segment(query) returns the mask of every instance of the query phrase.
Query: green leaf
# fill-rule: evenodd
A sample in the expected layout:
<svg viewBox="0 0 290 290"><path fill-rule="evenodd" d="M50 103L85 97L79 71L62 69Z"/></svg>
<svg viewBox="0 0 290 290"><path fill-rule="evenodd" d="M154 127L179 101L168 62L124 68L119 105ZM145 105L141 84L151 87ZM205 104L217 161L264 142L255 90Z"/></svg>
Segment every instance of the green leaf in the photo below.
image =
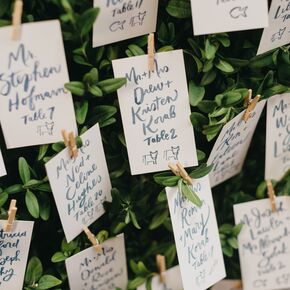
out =
<svg viewBox="0 0 290 290"><path fill-rule="evenodd" d="M205 94L205 88L200 86L196 86L194 82L192 81L190 81L189 84L189 98L191 106L197 106L203 98Z"/></svg>
<svg viewBox="0 0 290 290"><path fill-rule="evenodd" d="M100 10L98 7L96 8L92 8L87 10L81 15L77 21L77 24L81 33L81 35L82 37L90 32L94 23L95 22Z"/></svg>
<svg viewBox="0 0 290 290"><path fill-rule="evenodd" d="M23 185L21 184L15 184L13 185L12 185L5 189L5 191L9 194L15 194L23 191Z"/></svg>
<svg viewBox="0 0 290 290"><path fill-rule="evenodd" d="M225 234L231 234L232 232L233 226L230 224L223 224L223 225L219 227L219 232Z"/></svg>
<svg viewBox="0 0 290 290"><path fill-rule="evenodd" d="M227 241L230 246L234 249L238 249L238 242L236 237L232 237L227 240Z"/></svg>
<svg viewBox="0 0 290 290"><path fill-rule="evenodd" d="M166 210L161 213L159 211L153 218L149 226L149 229L152 230L153 230L159 227L160 226L161 226L168 216L168 211Z"/></svg>
<svg viewBox="0 0 290 290"><path fill-rule="evenodd" d="M187 0L170 0L166 8L166 11L172 16L176 18L180 18L181 19L186 18L190 18L191 16L191 9L190 2Z"/></svg>
<svg viewBox="0 0 290 290"><path fill-rule="evenodd" d="M82 125L85 122L88 111L88 107L89 107L88 101L84 101L86 102L76 102L75 105L76 119L78 124Z"/></svg>
<svg viewBox="0 0 290 290"><path fill-rule="evenodd" d="M30 169L28 164L25 159L26 158L20 157L18 161L18 168L20 177L24 185L26 183L30 180Z"/></svg>
<svg viewBox="0 0 290 290"><path fill-rule="evenodd" d="M45 156L48 150L49 146L48 144L43 144L45 145L41 145L39 148L39 151L37 159L38 161L42 160Z"/></svg>
<svg viewBox="0 0 290 290"><path fill-rule="evenodd" d="M5 204L8 199L9 196L7 192L3 192L1 193L0 194L0 208Z"/></svg>
<svg viewBox="0 0 290 290"><path fill-rule="evenodd" d="M51 260L53 263L57 263L65 261L67 257L61 252L57 252L52 256Z"/></svg>
<svg viewBox="0 0 290 290"><path fill-rule="evenodd" d="M198 196L192 189L189 185L183 182L183 180L181 180L181 190L183 195L190 201L195 205L198 207L200 207L202 206L202 202Z"/></svg>
<svg viewBox="0 0 290 290"><path fill-rule="evenodd" d="M116 91L127 83L127 79L125 78L112 78L114 79L110 79L104 80L98 83L98 85L105 94L109 94L114 92Z"/></svg>
<svg viewBox="0 0 290 290"><path fill-rule="evenodd" d="M133 280L129 281L128 286L129 289L135 289L146 282L146 278L142 277L138 277Z"/></svg>
<svg viewBox="0 0 290 290"><path fill-rule="evenodd" d="M230 258L232 257L234 253L233 248L226 244L222 249L225 256L229 257Z"/></svg>
<svg viewBox="0 0 290 290"><path fill-rule="evenodd" d="M237 225L233 227L232 231L232 235L235 237L239 237L238 236L240 233L243 227L243 223L241 223L237 224Z"/></svg>
<svg viewBox="0 0 290 290"><path fill-rule="evenodd" d="M130 210L129 212L130 216L132 222L135 227L135 228L140 229L141 229L141 228L137 220L135 212L134 212Z"/></svg>
<svg viewBox="0 0 290 290"><path fill-rule="evenodd" d="M219 60L215 65L218 69L226 73L230 73L234 71L234 70L233 66L229 63L221 59L219 59Z"/></svg>
<svg viewBox="0 0 290 290"><path fill-rule="evenodd" d="M174 176L170 175L167 173L158 173L153 176L154 180L157 184L159 184L163 186L167 186L171 187L176 186L181 177L177 176Z"/></svg>
<svg viewBox="0 0 290 290"><path fill-rule="evenodd" d="M29 260L28 265L26 270L25 279L25 283L31 285L32 285L38 281L42 275L43 271L42 263L41 262L38 257L33 257Z"/></svg>
<svg viewBox="0 0 290 290"><path fill-rule="evenodd" d="M25 199L26 205L29 212L34 218L39 218L39 206L38 201L36 197L32 191L28 190L26 192Z"/></svg>
<svg viewBox="0 0 290 290"><path fill-rule="evenodd" d="M209 71L204 74L201 80L201 86L205 86L211 84L215 79L217 75L216 71L214 69Z"/></svg>
<svg viewBox="0 0 290 290"><path fill-rule="evenodd" d="M208 124L208 119L202 114L198 112L193 112L192 114L191 112L190 119L192 124L195 130L198 130L196 131L201 132L206 124Z"/></svg>
<svg viewBox="0 0 290 290"><path fill-rule="evenodd" d="M90 85L89 87L88 85L88 90L92 95L97 97L101 97L103 96L103 92L102 92L101 88L95 85Z"/></svg>
<svg viewBox="0 0 290 290"><path fill-rule="evenodd" d="M205 55L206 59L210 60L215 58L215 55L217 51L218 47L210 42L210 41L207 37L205 44Z"/></svg>
<svg viewBox="0 0 290 290"><path fill-rule="evenodd" d="M207 166L207 164L201 164L200 166L195 169L189 174L191 178L196 179L202 178L203 177L209 174L211 171L213 167L213 165Z"/></svg>
<svg viewBox="0 0 290 290"><path fill-rule="evenodd" d="M129 50L132 52L133 56L136 56L145 55L145 54L144 50L137 45L133 44L129 44L131 45L128 45Z"/></svg>
<svg viewBox="0 0 290 290"><path fill-rule="evenodd" d="M66 89L70 91L73 94L79 96L84 96L86 91L85 88L85 87L84 83L76 81L72 81L72 82L67 83L64 85Z"/></svg>
<svg viewBox="0 0 290 290"><path fill-rule="evenodd" d="M37 289L40 290L44 290L52 288L61 284L62 284L62 281L51 275L45 275L40 278Z"/></svg>

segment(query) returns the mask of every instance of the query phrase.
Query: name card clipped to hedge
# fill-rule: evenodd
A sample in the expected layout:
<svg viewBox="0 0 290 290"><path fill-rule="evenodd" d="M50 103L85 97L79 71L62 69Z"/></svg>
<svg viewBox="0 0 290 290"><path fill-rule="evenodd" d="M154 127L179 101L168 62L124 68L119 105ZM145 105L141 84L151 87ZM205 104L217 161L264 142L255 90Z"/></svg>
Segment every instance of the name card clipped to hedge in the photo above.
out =
<svg viewBox="0 0 290 290"><path fill-rule="evenodd" d="M26 221L14 221L12 229L9 233L4 231L4 226L7 221L3 220L0 220L0 285L0 289L11 290L22 290L24 277L31 239L34 222Z"/></svg>
<svg viewBox="0 0 290 290"><path fill-rule="evenodd" d="M113 61L113 66L115 77L127 77L127 84L118 91L118 95L130 164L132 175L167 170L169 161L179 161L186 167L197 165L196 149L193 129L190 120L190 109L183 55L182 50L159 53L155 54L155 71L148 71L148 55L127 58Z"/></svg>
<svg viewBox="0 0 290 290"><path fill-rule="evenodd" d="M202 0L191 0L194 34L199 35L216 33L225 32L246 30L250 29L263 28L268 26L268 1L266 0L209 0L206 1Z"/></svg>
<svg viewBox="0 0 290 290"><path fill-rule="evenodd" d="M0 29L1 46L0 57L0 66L2 71L0 89L0 117L7 148L12 148L43 144L53 143L61 140L61 129L64 128L77 132L74 109L71 94L65 90L64 85L69 79L62 38L61 30L59 21L47 21L23 24L21 27L21 35L20 40L12 41L11 36L12 26L6 27Z"/></svg>
<svg viewBox="0 0 290 290"><path fill-rule="evenodd" d="M204 177L193 181L193 191L202 199L202 206L199 208L181 194L178 187L167 187L166 191L170 212L181 273L184 290L202 290L206 289L225 277L226 275L218 228L209 180L208 176Z"/></svg>
<svg viewBox="0 0 290 290"><path fill-rule="evenodd" d="M268 99L267 104L267 121L266 144L266 151L265 174L265 180L271 179L280 180L283 176L290 168L290 140L289 136L290 120L290 96L289 92L284 94L274 96Z"/></svg>
<svg viewBox="0 0 290 290"><path fill-rule="evenodd" d="M71 290L89 290L110 289L114 290L117 288L122 290L126 290L128 281L127 272L126 257L124 235L122 234L114 238L108 240L101 244L102 248L102 252L98 254L93 246L69 258L65 261L70 287Z"/></svg>
<svg viewBox="0 0 290 290"><path fill-rule="evenodd" d="M96 47L143 35L153 32L155 32L157 19L158 5L159 0L133 0L129 1L115 0L94 0L94 7L100 7L100 13L97 18L93 28L93 47Z"/></svg>
<svg viewBox="0 0 290 290"><path fill-rule="evenodd" d="M288 0L272 0L269 15L269 27L265 28L263 32L260 44L258 50L257 54L261 54L268 51L286 44L290 42L290 32L289 17L290 19L289 13L290 5Z"/></svg>
<svg viewBox="0 0 290 290"><path fill-rule="evenodd" d="M246 156L249 147L258 122L266 101L262 99L256 106L254 110L250 115L248 121L244 121L243 118L245 111L242 112L224 126L212 150L207 163L208 165L213 164L213 168L209 175L210 179L211 187L213 187L232 177L240 172L244 163Z"/></svg>
<svg viewBox="0 0 290 290"><path fill-rule="evenodd" d="M240 260L243 282L243 290L252 290L261 289L265 290L290 288L290 254L289 250L290 238L290 197L277 197L276 202L276 206L277 210L273 212L271 206L269 199L258 200L234 205L234 213L236 223L243 222L243 227L238 239Z"/></svg>
<svg viewBox="0 0 290 290"><path fill-rule="evenodd" d="M68 243L83 231L83 225L88 226L100 217L104 212L103 201L111 201L111 184L102 143L99 125L97 124L81 135L83 146L78 151L78 155L74 160L69 153L69 147L63 150L45 165L50 183L64 230Z"/></svg>

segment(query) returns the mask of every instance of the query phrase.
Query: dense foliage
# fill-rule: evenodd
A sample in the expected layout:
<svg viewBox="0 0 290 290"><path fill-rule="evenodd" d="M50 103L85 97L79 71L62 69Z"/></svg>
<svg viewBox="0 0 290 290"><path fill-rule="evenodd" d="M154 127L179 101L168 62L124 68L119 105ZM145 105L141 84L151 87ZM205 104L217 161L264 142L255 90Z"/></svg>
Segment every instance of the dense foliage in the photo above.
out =
<svg viewBox="0 0 290 290"><path fill-rule="evenodd" d="M178 263L166 197L163 187L165 183L176 183L177 179L170 174L131 176L118 103L116 89L124 84L124 79L114 79L111 62L115 58L146 54L147 36L141 37L95 49L91 48L91 27L99 12L92 7L92 1L64 0L24 0L23 23L58 18L61 22L71 82L65 87L73 93L75 109L80 133L97 122L100 123L104 146L113 188L113 203L106 205L107 213L90 227L97 235L98 239L102 241L121 232L126 234L126 248L130 279L129 288L133 290L156 272L155 254L164 254L167 259L167 268ZM276 94L287 91L290 83L290 57L288 45L257 57L256 53L262 30L227 33L195 37L193 35L190 8L190 0L160 0L156 38L156 50L163 51L182 48L184 52L192 113L190 117L194 127L200 163L205 163L214 141L222 126L242 110L248 88L252 88L255 94L261 94L264 99ZM81 235L68 245L65 241L62 228L44 168L44 163L63 148L63 143L10 150L6 150L2 135L1 146L8 173L6 177L1 178L0 205L2 218L6 218L10 200L16 197L18 204L17 218L22 220L35 220L35 224L30 253L30 259L25 279L25 289L68 289L64 260L68 257L90 246L85 235ZM264 181L265 112L257 129L242 173L219 186L213 189L216 211L220 229L220 236L226 261L228 277L238 278L240 274L236 238L239 228L233 226L233 204L240 202L266 197L266 185ZM12 0L0 0L0 27L11 23ZM290 186L290 177L286 175L281 181L274 183L277 195L288 194ZM193 177L206 172L205 166L201 164L201 168L193 170Z"/></svg>

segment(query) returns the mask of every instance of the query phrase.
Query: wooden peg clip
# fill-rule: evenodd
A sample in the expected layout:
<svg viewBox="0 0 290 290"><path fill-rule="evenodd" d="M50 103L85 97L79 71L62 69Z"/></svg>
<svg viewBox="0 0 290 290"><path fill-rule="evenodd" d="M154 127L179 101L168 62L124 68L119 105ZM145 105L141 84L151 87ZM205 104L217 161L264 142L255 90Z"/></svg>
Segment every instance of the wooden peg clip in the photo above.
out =
<svg viewBox="0 0 290 290"><path fill-rule="evenodd" d="M12 40L15 41L19 40L20 36L20 29L22 16L23 8L23 0L15 0L14 7L14 9L12 17Z"/></svg>
<svg viewBox="0 0 290 290"><path fill-rule="evenodd" d="M69 148L69 150L71 158L76 158L78 155L78 151L74 134L73 132L68 133L66 130L62 130L62 134L64 141L65 146Z"/></svg>
<svg viewBox="0 0 290 290"><path fill-rule="evenodd" d="M160 278L160 282L164 284L165 283L166 283L165 275L166 269L166 265L165 256L159 255L157 255L156 258L156 262L159 273Z"/></svg>
<svg viewBox="0 0 290 290"><path fill-rule="evenodd" d="M9 209L8 214L8 219L6 224L4 228L4 231L7 232L11 232L13 227L13 225L15 218L17 210L16 204L16 200L14 199L12 200L11 200Z"/></svg>
<svg viewBox="0 0 290 290"><path fill-rule="evenodd" d="M241 290L243 285L241 280L239 281L237 281L234 286L234 289L239 290Z"/></svg>
<svg viewBox="0 0 290 290"><path fill-rule="evenodd" d="M97 253L102 253L102 247L97 239L86 226L83 226L83 230L87 236L90 242L91 242Z"/></svg>
<svg viewBox="0 0 290 290"><path fill-rule="evenodd" d="M177 164L169 163L168 166L175 175L178 176L183 177L181 178L187 182L187 184L192 185L193 183L191 178L186 171L182 165L178 160L176 163Z"/></svg>
<svg viewBox="0 0 290 290"><path fill-rule="evenodd" d="M155 57L155 52L154 37L154 33L150 33L148 36L148 67L149 71L154 71L155 69L155 65L154 61Z"/></svg>
<svg viewBox="0 0 290 290"><path fill-rule="evenodd" d="M267 180L266 183L267 183L268 195L270 199L272 210L272 212L276 212L277 211L276 202L276 197L275 192L273 188L273 185L271 180Z"/></svg>
<svg viewBox="0 0 290 290"><path fill-rule="evenodd" d="M243 119L246 123L250 117L251 112L254 110L261 97L262 96L258 95L253 99L252 98L252 91L250 88L248 91L247 104L247 108L244 114Z"/></svg>

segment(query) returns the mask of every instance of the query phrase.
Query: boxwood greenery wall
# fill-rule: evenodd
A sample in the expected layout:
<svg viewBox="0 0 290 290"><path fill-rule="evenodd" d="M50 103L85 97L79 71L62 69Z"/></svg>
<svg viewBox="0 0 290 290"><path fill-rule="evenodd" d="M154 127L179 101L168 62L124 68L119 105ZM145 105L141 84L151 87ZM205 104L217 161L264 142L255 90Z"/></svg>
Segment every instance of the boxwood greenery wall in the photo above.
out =
<svg viewBox="0 0 290 290"><path fill-rule="evenodd" d="M90 227L102 241L121 232L126 234L126 248L130 279L129 288L133 290L156 272L155 255L160 253L166 255L168 268L178 263L166 198L161 182L152 175L131 176L117 97L115 90L124 84L124 79L113 79L111 60L118 58L146 54L147 36L92 49L91 44L91 27L99 11L92 8L92 0L24 0L23 22L32 22L59 18L61 23L71 83L65 85L72 92L80 133L99 121L113 188L113 203L106 205L107 213ZM285 46L260 56L255 56L261 35L261 30L237 32L193 37L190 8L190 0L160 0L159 7L157 31L155 37L157 51L166 51L180 48L184 50L192 113L190 117L194 127L200 163L206 161L217 135L225 124L242 110L248 87L256 94L261 94L263 99L287 91L290 83L290 68L289 47ZM68 289L64 260L68 257L90 246L85 236L81 235L68 245L65 241L62 228L44 168L44 163L63 148L63 143L11 150L7 151L1 135L1 146L8 173L7 177L0 178L1 190L0 196L1 218L6 218L10 200L16 197L18 204L17 219L36 221L30 252L30 257L25 280L25 289ZM220 230L220 236L226 261L228 277L239 278L240 274L236 238L239 228L233 226L233 204L265 197L267 192L264 180L265 112L255 134L242 173L213 189L215 204ZM0 0L0 26L10 25L12 7L11 0ZM285 176L282 180L274 184L277 195L288 194L290 186L290 176Z"/></svg>

